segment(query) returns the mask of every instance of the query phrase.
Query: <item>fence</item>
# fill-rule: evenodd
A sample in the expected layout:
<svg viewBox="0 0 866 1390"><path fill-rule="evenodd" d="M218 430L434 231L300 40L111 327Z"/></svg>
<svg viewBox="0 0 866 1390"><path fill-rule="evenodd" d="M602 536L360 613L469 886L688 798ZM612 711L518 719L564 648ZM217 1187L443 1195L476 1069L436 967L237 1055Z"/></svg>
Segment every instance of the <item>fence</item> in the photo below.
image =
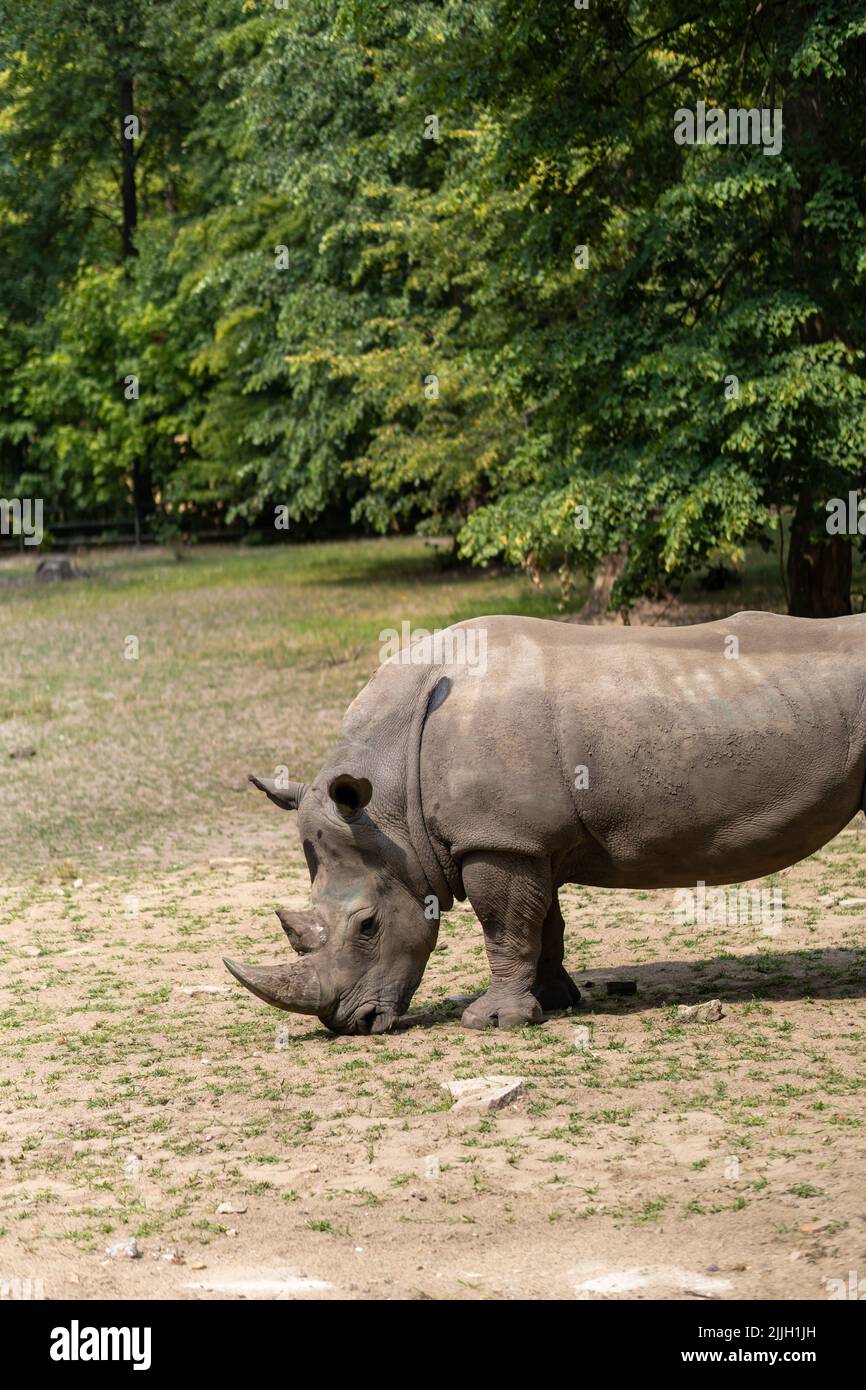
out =
<svg viewBox="0 0 866 1390"><path fill-rule="evenodd" d="M80 546L100 546L149 544L163 539L152 532L151 525L156 513L140 517L129 515L122 517L94 519L90 517L55 519L47 515L43 516L43 531L51 549L62 550ZM184 531L184 536L199 541L237 540L247 535L249 530L212 527L202 527L196 530ZM23 533L19 535L0 535L0 553L12 551L37 552L41 547L26 544Z"/></svg>

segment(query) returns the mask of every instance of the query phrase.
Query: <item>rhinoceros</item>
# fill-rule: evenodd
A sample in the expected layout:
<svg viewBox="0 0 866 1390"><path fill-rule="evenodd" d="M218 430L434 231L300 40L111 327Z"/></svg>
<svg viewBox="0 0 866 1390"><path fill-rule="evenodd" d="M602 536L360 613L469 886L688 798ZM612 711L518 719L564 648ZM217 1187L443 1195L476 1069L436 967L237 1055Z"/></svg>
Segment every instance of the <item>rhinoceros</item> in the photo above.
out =
<svg viewBox="0 0 866 1390"><path fill-rule="evenodd" d="M295 810L312 885L312 908L278 913L298 960L266 967L226 966L256 996L285 1010L315 1016L337 1033L381 1033L393 1027L416 990L437 937L439 913L467 897L482 925L492 984L463 1014L464 1026L513 1028L541 1021L543 1013L577 1005L580 994L563 964L563 921L557 890L566 883L643 890L738 883L782 869L823 847L863 806L866 765L866 615L815 621L746 611L724 620L686 627L587 627L517 616L485 616L421 638L383 663L347 711L337 746L312 785L251 778L280 808Z"/></svg>

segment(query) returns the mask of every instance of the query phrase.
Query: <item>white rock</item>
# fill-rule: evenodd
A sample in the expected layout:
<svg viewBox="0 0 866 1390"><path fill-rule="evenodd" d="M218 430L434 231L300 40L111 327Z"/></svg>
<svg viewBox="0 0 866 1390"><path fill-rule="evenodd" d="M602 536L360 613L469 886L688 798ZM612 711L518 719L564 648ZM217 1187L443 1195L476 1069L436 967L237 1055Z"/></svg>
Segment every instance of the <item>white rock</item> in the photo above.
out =
<svg viewBox="0 0 866 1390"><path fill-rule="evenodd" d="M143 1251L139 1248L135 1238L130 1238L125 1241L119 1241L106 1248L106 1253L110 1258L124 1257L132 1259L136 1259L141 1258Z"/></svg>
<svg viewBox="0 0 866 1390"><path fill-rule="evenodd" d="M591 1045L591 1030L588 1024L581 1024L574 1027L574 1048L579 1051L584 1051L589 1049Z"/></svg>
<svg viewBox="0 0 866 1390"><path fill-rule="evenodd" d="M684 1021L705 1022L712 1022L720 1020L723 1016L722 1003L717 999L694 1005L677 1005L677 1017Z"/></svg>
<svg viewBox="0 0 866 1390"><path fill-rule="evenodd" d="M587 1265L579 1267L572 1272L576 1279L575 1290L578 1299L591 1300L594 1295L607 1296L619 1294L629 1294L644 1290L661 1289L707 1296L722 1294L732 1288L729 1280L711 1277L676 1266L666 1265L652 1265L618 1269Z"/></svg>
<svg viewBox="0 0 866 1390"><path fill-rule="evenodd" d="M228 994L232 993L231 987L227 986L205 985L197 985L193 986L178 986L177 988L180 993L191 996L198 995L215 995Z"/></svg>
<svg viewBox="0 0 866 1390"><path fill-rule="evenodd" d="M280 1272L250 1275L240 1271L236 1273L215 1274L206 1281L186 1284L184 1288L217 1293L227 1293L250 1298L285 1300L305 1294L328 1290L334 1286L322 1280Z"/></svg>
<svg viewBox="0 0 866 1390"><path fill-rule="evenodd" d="M247 1204L233 1204L229 1202L223 1202L217 1209L217 1214L244 1214L247 1210Z"/></svg>
<svg viewBox="0 0 866 1390"><path fill-rule="evenodd" d="M444 1089L448 1090L456 1102L451 1108L451 1113L469 1110L479 1110L496 1111L513 1103L525 1095L524 1079L519 1077L493 1076L482 1076L463 1080L456 1080L443 1083Z"/></svg>
<svg viewBox="0 0 866 1390"><path fill-rule="evenodd" d="M866 897L849 897L841 900L837 905L841 908L849 908L862 906L866 906Z"/></svg>

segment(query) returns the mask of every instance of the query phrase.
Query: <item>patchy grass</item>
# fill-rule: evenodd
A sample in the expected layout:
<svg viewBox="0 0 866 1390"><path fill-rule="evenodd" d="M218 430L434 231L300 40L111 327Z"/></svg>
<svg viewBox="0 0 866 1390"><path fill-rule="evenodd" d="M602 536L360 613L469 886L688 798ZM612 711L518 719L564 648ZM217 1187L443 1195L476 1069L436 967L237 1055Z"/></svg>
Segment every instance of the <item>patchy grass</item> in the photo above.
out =
<svg viewBox="0 0 866 1390"><path fill-rule="evenodd" d="M479 927L465 904L448 915L414 1006L433 1021L387 1037L333 1039L315 1021L272 1012L230 981L219 961L226 950L255 962L281 949L272 907L304 904L310 885L292 822L246 788L245 771L285 761L299 778L313 775L350 699L375 666L379 631L406 621L431 628L482 611L555 613L555 593L535 593L522 578L441 573L418 541L384 541L252 551L204 550L181 566L155 553L98 556L89 579L41 591L14 566L3 566L2 747L36 746L35 758L1 760L0 1001L0 1277L44 1277L47 1296L189 1297L203 1280L290 1271L330 1283L322 1297L573 1297L576 1265L716 1268L731 1297L826 1297L826 1282L866 1263L864 988L866 915L835 903L863 893L865 824L859 819L819 854L779 876L786 909L778 936L741 924L703 929L676 924L671 894L564 890L569 963L579 981L616 972L639 983L636 997L585 996L581 1011L514 1034L464 1033L453 997L485 986L487 971ZM524 1076L527 1099L498 1114L451 1114L443 1081L484 1073ZM718 996L725 1007L720 1023L683 1023L675 1005ZM142 1259L106 1255L106 1247L136 1237ZM123 659L126 636L139 636L139 660ZM183 995L188 984L217 985L224 993Z"/></svg>

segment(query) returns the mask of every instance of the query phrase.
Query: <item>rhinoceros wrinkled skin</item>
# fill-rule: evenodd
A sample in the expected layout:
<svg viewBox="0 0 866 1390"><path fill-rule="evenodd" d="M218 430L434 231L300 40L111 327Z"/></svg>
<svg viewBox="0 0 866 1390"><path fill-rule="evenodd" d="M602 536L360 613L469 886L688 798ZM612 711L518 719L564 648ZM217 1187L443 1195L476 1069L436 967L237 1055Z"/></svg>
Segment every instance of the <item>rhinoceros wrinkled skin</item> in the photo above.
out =
<svg viewBox="0 0 866 1390"><path fill-rule="evenodd" d="M279 914L299 960L274 967L228 967L258 996L285 1009L314 1015L336 1032L382 1032L392 1027L416 990L437 936L439 914L467 896L482 925L493 983L462 1015L466 1027L516 1027L539 1021L544 1011L575 1005L580 995L563 966L563 923L556 892L565 882L637 890L738 883L782 869L826 845L863 806L866 765L866 615L816 621L747 611L724 620L687 627L585 627L523 617L487 616L447 629L440 644L415 645L384 663L348 709L336 749L311 786L252 778L278 805L295 810L312 882L312 910Z"/></svg>

